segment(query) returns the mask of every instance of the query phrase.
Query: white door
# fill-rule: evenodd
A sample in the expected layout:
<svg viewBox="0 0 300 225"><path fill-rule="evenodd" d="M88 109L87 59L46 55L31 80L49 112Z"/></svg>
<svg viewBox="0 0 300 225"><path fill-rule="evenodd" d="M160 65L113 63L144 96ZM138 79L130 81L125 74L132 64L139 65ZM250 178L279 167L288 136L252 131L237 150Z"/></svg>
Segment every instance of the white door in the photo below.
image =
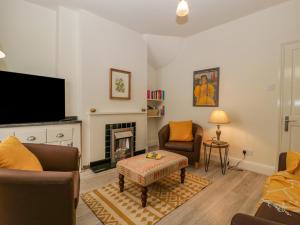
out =
<svg viewBox="0 0 300 225"><path fill-rule="evenodd" d="M300 42L289 44L284 46L283 51L282 91L282 103L281 126L281 146L280 151L283 152L291 150L300 151Z"/></svg>

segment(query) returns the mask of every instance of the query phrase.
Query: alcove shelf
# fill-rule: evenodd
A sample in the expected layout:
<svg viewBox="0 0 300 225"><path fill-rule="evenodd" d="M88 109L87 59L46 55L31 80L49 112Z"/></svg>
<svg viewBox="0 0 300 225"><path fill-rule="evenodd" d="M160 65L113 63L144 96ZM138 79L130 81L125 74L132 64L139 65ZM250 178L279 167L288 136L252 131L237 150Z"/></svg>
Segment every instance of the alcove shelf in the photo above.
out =
<svg viewBox="0 0 300 225"><path fill-rule="evenodd" d="M158 90L152 91L148 90L147 95L147 117L150 118L160 118L164 115L165 111L165 108L163 104L165 95L165 92L162 90Z"/></svg>

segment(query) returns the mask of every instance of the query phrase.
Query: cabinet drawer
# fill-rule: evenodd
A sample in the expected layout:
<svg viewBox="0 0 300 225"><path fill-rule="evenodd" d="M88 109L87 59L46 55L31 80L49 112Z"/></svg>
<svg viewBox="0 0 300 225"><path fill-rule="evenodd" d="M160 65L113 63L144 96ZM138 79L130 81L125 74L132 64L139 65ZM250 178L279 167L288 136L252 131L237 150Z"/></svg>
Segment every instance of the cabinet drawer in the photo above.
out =
<svg viewBox="0 0 300 225"><path fill-rule="evenodd" d="M33 129L35 130L17 131L16 129L15 133L15 136L23 143L46 143L46 129Z"/></svg>
<svg viewBox="0 0 300 225"><path fill-rule="evenodd" d="M48 129L47 130L47 142L58 142L68 140L72 140L73 136L73 129L71 128L50 128Z"/></svg>

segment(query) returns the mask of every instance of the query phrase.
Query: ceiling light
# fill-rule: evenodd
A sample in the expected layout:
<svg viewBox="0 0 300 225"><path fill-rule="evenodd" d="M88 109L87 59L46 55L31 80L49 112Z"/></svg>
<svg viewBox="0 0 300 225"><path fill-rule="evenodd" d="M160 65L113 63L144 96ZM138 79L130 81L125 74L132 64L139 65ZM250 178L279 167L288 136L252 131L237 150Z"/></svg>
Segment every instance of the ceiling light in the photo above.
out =
<svg viewBox="0 0 300 225"><path fill-rule="evenodd" d="M189 7L187 2L185 1L187 0L180 0L180 2L179 2L177 7L176 14L177 16L182 17L187 16L189 12Z"/></svg>
<svg viewBox="0 0 300 225"><path fill-rule="evenodd" d="M1 51L0 52L0 59L3 58L5 58L6 55Z"/></svg>

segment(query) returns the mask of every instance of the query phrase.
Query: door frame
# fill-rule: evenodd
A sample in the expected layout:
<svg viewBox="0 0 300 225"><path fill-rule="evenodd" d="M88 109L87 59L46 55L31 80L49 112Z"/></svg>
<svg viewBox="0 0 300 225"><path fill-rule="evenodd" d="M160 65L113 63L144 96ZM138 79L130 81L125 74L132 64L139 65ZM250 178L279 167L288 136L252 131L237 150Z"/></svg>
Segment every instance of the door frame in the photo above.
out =
<svg viewBox="0 0 300 225"><path fill-rule="evenodd" d="M278 100L279 100L278 104L279 110L279 116L278 120L279 126L278 125L279 130L278 135L279 135L278 140L278 153L276 156L276 164L275 167L277 172L278 166L278 162L280 153L282 153L281 149L282 145L282 139L284 126L283 122L284 112L284 103L283 105L284 97L284 82L285 62L285 50L287 46L292 45L299 43L300 45L300 39L299 39L281 44L281 61L280 76L279 83L280 81L279 88L279 96Z"/></svg>

